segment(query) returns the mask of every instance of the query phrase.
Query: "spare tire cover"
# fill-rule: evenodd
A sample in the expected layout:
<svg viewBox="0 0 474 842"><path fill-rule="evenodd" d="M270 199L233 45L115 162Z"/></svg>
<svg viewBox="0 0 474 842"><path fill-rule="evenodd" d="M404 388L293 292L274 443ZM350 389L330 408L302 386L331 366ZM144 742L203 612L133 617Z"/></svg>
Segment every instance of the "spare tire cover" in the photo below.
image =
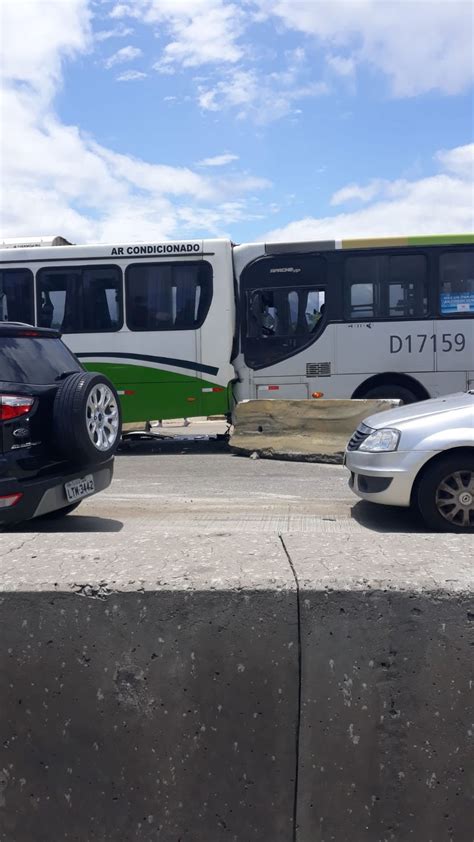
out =
<svg viewBox="0 0 474 842"><path fill-rule="evenodd" d="M115 452L120 441L121 431L121 414L120 401L116 390L112 383L102 374L83 371L71 375L60 384L54 399L53 420L56 444L63 455L71 460L85 462L102 461L111 457Z"/></svg>

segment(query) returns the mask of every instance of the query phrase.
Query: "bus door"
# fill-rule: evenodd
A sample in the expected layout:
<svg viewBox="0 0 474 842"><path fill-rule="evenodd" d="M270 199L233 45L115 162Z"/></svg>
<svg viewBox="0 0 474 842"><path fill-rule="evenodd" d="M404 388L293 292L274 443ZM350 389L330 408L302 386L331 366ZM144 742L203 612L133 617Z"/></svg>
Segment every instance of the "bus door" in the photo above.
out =
<svg viewBox="0 0 474 842"><path fill-rule="evenodd" d="M189 255L189 245L185 244L187 257L169 257L130 263L125 269L125 294L126 330L119 337L123 355L129 349L130 362L135 361L134 384L123 388L136 391L135 406L140 405L140 419L181 418L190 416L227 414L230 409L230 384L236 376L231 362L235 319L235 304L230 241L206 240L200 246L201 254ZM165 249L173 249L176 245L168 244Z"/></svg>
<svg viewBox="0 0 474 842"><path fill-rule="evenodd" d="M212 266L200 258L185 260L177 259L168 261L131 263L125 268L126 320L127 332L121 335L121 352L128 369L123 389L134 392L134 414L139 413L142 420L153 418L176 418L200 415L201 403L203 367L200 350L200 329L206 317L212 298Z"/></svg>
<svg viewBox="0 0 474 842"><path fill-rule="evenodd" d="M442 383L444 393L474 388L474 249L465 246L454 249L447 249L439 255L438 315L433 340L435 344L436 360L436 368L441 377L445 377L447 381Z"/></svg>
<svg viewBox="0 0 474 842"><path fill-rule="evenodd" d="M302 399L311 397L312 378L325 373L324 366L330 370L331 351L327 345L329 338L325 335L327 286L325 261L320 255L285 253L263 256L252 262L242 271L240 280L241 296L241 341L244 360L249 376L249 397L268 398Z"/></svg>

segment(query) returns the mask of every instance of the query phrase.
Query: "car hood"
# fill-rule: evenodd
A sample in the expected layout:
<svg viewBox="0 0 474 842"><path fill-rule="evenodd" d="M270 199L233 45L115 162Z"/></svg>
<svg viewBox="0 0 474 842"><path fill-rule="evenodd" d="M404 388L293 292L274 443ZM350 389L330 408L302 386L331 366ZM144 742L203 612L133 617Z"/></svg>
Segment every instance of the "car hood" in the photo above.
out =
<svg viewBox="0 0 474 842"><path fill-rule="evenodd" d="M474 391L470 391L449 395L399 407L399 408L378 413L364 419L364 424L374 429L378 429L390 427L396 427L417 420L455 411L472 409L472 417L474 426Z"/></svg>

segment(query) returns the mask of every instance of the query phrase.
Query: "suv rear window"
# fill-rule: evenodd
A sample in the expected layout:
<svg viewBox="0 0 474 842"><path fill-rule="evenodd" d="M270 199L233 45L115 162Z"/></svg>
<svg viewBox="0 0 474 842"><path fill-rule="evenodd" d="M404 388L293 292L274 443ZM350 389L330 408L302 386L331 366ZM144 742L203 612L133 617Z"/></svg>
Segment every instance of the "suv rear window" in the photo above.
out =
<svg viewBox="0 0 474 842"><path fill-rule="evenodd" d="M0 336L0 381L45 385L54 383L57 376L66 371L78 371L82 370L81 366L65 345L59 339L40 337L24 337Z"/></svg>

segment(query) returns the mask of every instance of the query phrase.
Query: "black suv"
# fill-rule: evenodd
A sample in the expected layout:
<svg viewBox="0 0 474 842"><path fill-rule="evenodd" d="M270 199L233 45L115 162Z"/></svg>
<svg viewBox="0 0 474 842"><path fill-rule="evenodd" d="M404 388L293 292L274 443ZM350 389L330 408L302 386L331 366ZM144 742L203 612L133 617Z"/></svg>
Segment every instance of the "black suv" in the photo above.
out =
<svg viewBox="0 0 474 842"><path fill-rule="evenodd" d="M120 441L121 429L120 403L115 388L104 375L86 372L76 357L63 343L57 331L4 322L0 324L0 526L40 516L60 516L74 510L83 498L103 490L110 484L113 474L113 455Z"/></svg>

